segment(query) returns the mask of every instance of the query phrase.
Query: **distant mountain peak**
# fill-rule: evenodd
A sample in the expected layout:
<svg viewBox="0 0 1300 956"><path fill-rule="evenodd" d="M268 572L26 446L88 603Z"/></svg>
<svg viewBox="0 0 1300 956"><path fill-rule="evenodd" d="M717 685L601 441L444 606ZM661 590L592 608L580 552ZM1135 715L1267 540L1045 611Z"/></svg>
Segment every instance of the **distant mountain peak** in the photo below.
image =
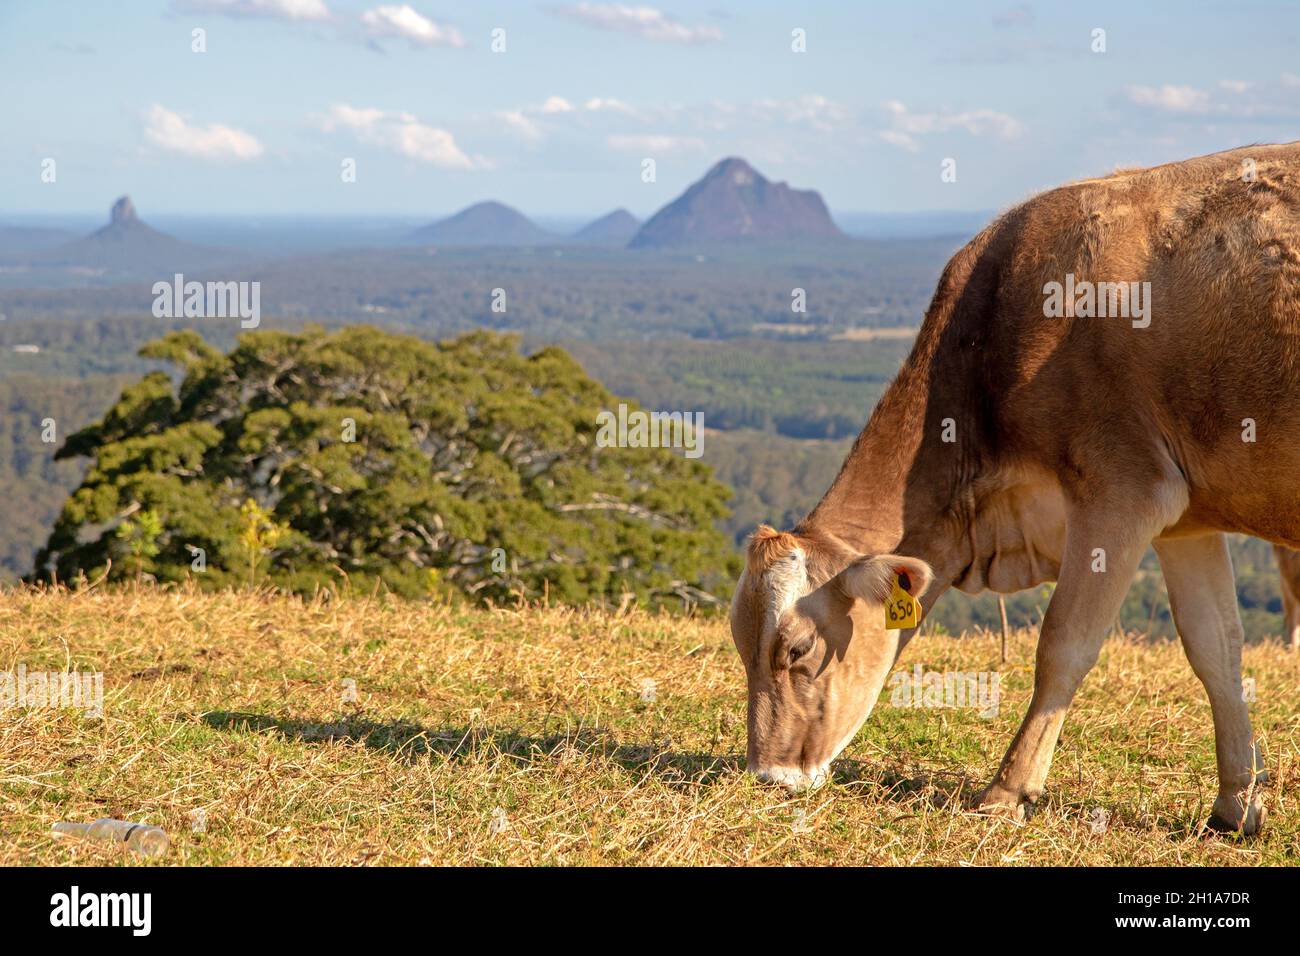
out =
<svg viewBox="0 0 1300 956"><path fill-rule="evenodd" d="M119 242L125 241L140 242L142 237L161 238L171 241L170 237L156 231L139 218L135 207L129 195L122 195L111 206L109 222L94 232L88 239L96 241Z"/></svg>
<svg viewBox="0 0 1300 956"><path fill-rule="evenodd" d="M731 180L735 185L749 185L763 178L745 159L737 157L728 157L715 164L705 175L705 179L725 177Z"/></svg>
<svg viewBox="0 0 1300 956"><path fill-rule="evenodd" d="M129 196L123 195L114 202L110 214L110 224L125 224L139 221L132 201Z"/></svg>
<svg viewBox="0 0 1300 956"><path fill-rule="evenodd" d="M25 261L44 267L93 269L112 276L166 274L170 272L208 267L232 259L231 252L188 243L156 230L140 219L130 197L123 194L112 205L108 222L88 236L34 252Z"/></svg>
<svg viewBox="0 0 1300 956"><path fill-rule="evenodd" d="M499 201L493 200L486 200L474 204L461 211L458 215L470 214L514 215L522 215L511 207Z"/></svg>
<svg viewBox="0 0 1300 956"><path fill-rule="evenodd" d="M630 246L639 247L753 239L760 240L797 240L842 238L843 234L832 220L825 203L816 191L793 189L785 183L769 181L742 157L727 157L718 162L682 194L651 217L632 239Z"/></svg>
<svg viewBox="0 0 1300 956"><path fill-rule="evenodd" d="M614 245L625 245L636 233L640 226L640 221L632 214L624 208L619 208L589 223L573 235L574 241L582 243Z"/></svg>
<svg viewBox="0 0 1300 956"><path fill-rule="evenodd" d="M474 204L445 219L417 230L411 237L414 241L452 246L459 245L486 246L517 246L540 245L554 241L554 237L536 225L520 212L500 202L490 200Z"/></svg>

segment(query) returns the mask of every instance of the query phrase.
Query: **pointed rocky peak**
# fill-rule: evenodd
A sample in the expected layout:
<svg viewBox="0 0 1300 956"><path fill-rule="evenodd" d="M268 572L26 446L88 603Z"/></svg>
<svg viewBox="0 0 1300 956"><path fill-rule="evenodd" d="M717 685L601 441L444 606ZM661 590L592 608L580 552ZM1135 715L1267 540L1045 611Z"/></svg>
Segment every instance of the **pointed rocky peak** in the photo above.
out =
<svg viewBox="0 0 1300 956"><path fill-rule="evenodd" d="M728 157L715 164L706 174L704 180L711 180L718 179L729 182L736 186L749 186L758 183L766 185L768 181L760 174L744 159L737 157Z"/></svg>
<svg viewBox="0 0 1300 956"><path fill-rule="evenodd" d="M771 182L741 157L728 157L718 162L680 196L660 210L640 228L629 244L634 247L658 246L750 240L780 241L837 239L844 236L831 218L825 203L816 191L794 189L783 182Z"/></svg>
<svg viewBox="0 0 1300 956"><path fill-rule="evenodd" d="M110 225L122 225L139 221L132 201L129 196L125 195L116 200L111 209L110 220Z"/></svg>

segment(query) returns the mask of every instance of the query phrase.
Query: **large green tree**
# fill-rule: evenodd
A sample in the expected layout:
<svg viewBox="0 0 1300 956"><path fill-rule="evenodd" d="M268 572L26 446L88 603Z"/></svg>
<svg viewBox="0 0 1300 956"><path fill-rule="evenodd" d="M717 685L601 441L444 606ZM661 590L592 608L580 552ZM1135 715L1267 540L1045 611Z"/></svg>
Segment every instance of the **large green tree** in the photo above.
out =
<svg viewBox="0 0 1300 956"><path fill-rule="evenodd" d="M191 331L174 332L145 346L139 354L179 365L180 381L159 370L126 388L101 421L70 436L57 456L92 458L84 480L66 502L32 575L40 580L98 577L196 581L215 587L262 581L302 593L323 587L384 585L404 595L455 592L500 602L519 594L575 603L634 595L644 602L710 601L734 579L736 556L714 523L724 515L728 491L703 464L668 449L597 447L597 414L619 402L562 350L548 347L525 357L514 338L479 331L439 345L362 326L330 334L310 326L300 333L245 333L226 355Z"/></svg>

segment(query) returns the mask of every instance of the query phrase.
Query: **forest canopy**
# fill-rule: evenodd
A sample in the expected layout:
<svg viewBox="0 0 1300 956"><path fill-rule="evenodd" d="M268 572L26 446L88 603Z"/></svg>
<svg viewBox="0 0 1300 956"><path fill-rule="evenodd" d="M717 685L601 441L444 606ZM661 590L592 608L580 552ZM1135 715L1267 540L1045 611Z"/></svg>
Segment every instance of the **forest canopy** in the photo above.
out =
<svg viewBox="0 0 1300 956"><path fill-rule="evenodd" d="M596 447L597 414L621 402L555 346L523 356L514 337L479 331L440 344L357 325L330 334L317 326L294 333L264 331L244 334L227 354L190 331L174 331L142 347L141 357L172 363L180 375L155 370L126 388L101 420L69 436L56 457L92 459L82 482L66 501L32 576L36 580L87 578L193 580L206 588L266 583L303 594L325 587L382 585L405 596L453 593L501 602L520 595L575 604L634 596L646 603L716 602L734 579L738 558L717 525L730 493L706 465L668 449Z"/></svg>

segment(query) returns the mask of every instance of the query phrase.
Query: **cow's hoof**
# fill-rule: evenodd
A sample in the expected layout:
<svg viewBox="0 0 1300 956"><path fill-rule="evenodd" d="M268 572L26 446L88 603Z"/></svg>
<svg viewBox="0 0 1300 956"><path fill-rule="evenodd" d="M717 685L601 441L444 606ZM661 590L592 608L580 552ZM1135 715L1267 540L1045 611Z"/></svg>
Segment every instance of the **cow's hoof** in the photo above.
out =
<svg viewBox="0 0 1300 956"><path fill-rule="evenodd" d="M1253 836L1259 833L1263 826L1266 818L1266 808L1258 795L1254 796L1247 805L1244 795L1221 795L1215 802L1207 824L1213 830L1228 833L1239 833L1244 836Z"/></svg>
<svg viewBox="0 0 1300 956"><path fill-rule="evenodd" d="M1032 803L1021 797L1019 793L994 784L976 794L970 802L970 808L978 813L1005 818L1017 823L1024 822L1032 816Z"/></svg>

